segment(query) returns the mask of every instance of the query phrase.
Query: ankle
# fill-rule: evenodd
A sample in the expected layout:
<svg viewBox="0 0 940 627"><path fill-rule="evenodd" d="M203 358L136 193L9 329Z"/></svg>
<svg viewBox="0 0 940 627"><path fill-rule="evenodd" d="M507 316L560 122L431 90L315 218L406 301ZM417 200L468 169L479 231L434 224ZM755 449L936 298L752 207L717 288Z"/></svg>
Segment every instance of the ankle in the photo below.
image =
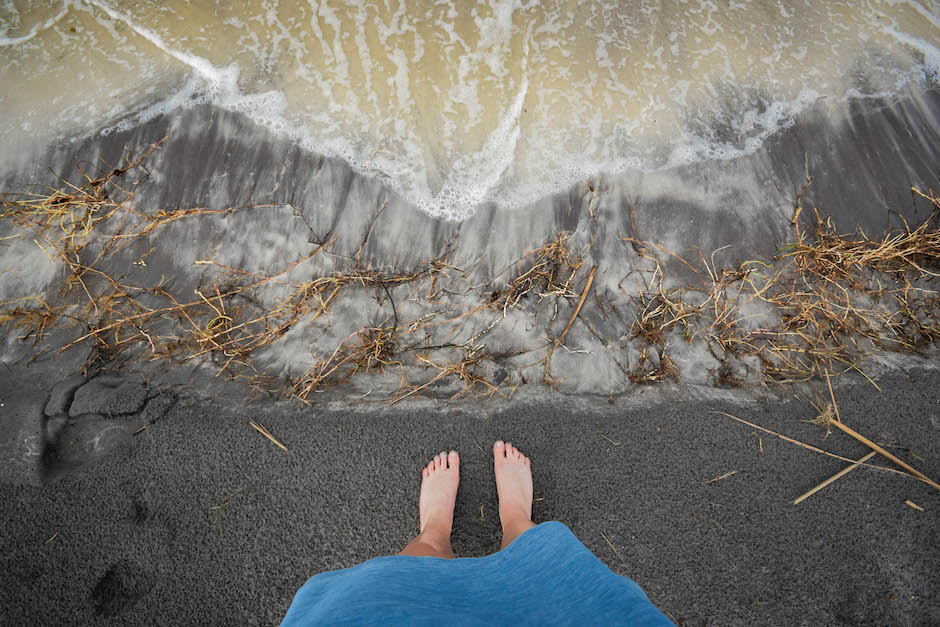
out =
<svg viewBox="0 0 940 627"><path fill-rule="evenodd" d="M527 523L531 523L531 516L528 509L520 505L505 505L501 504L499 510L500 519L504 529L508 525L514 526L523 525Z"/></svg>
<svg viewBox="0 0 940 627"><path fill-rule="evenodd" d="M504 549L514 542L517 538L530 529L536 526L531 520L521 518L510 522L504 522L502 526L502 540L500 550Z"/></svg>
<svg viewBox="0 0 940 627"><path fill-rule="evenodd" d="M450 551L450 535L451 529L444 526L428 523L423 530L420 531L418 538L421 542L434 548L435 550L445 552Z"/></svg>

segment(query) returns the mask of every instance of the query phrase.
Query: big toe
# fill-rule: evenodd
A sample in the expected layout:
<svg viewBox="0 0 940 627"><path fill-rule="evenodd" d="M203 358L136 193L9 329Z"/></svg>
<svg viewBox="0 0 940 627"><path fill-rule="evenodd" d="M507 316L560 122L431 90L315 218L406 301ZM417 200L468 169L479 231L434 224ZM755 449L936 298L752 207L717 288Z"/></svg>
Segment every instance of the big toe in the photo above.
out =
<svg viewBox="0 0 940 627"><path fill-rule="evenodd" d="M510 443L506 443L504 446L504 457L502 461L503 463L516 464L524 464L526 459L525 455L517 448ZM498 453L496 456L498 462L500 462L500 456Z"/></svg>
<svg viewBox="0 0 940 627"><path fill-rule="evenodd" d="M448 466L451 469L457 470L459 467L459 456L456 450L451 450L447 456Z"/></svg>

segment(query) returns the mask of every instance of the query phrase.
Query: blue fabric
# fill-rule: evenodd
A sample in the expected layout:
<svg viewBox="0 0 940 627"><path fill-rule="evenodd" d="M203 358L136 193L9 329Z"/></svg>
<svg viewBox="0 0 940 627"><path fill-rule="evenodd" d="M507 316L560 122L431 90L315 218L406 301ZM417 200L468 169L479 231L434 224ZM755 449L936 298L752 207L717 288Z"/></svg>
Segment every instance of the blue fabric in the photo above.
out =
<svg viewBox="0 0 940 627"><path fill-rule="evenodd" d="M599 560L560 522L547 522L527 531L505 549L487 557L447 560L433 557L389 556L376 558L348 569L318 574L306 582L297 593L283 621L282 626L333 624L429 624L440 625L521 624L569 624L600 623L643 626L667 626L672 624L648 599L640 587L631 579L615 574Z"/></svg>

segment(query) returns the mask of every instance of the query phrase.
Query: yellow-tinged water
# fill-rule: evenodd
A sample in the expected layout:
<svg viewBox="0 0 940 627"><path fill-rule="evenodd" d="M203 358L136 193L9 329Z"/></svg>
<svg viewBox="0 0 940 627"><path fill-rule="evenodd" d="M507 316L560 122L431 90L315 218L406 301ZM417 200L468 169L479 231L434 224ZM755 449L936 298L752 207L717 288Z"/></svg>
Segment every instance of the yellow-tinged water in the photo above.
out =
<svg viewBox="0 0 940 627"><path fill-rule="evenodd" d="M79 0L60 2L0 1L0 131L8 151L23 142L47 144L103 128L130 126L174 108L205 102L240 111L312 150L343 158L359 170L380 177L431 214L460 219L484 201L516 206L604 170L647 169L746 154L821 97L840 103L847 98L891 94L908 85L931 84L940 68L940 3L927 1L650 0L530 2L459 2L454 0L362 3L344 1L256 0L181 1Z"/></svg>

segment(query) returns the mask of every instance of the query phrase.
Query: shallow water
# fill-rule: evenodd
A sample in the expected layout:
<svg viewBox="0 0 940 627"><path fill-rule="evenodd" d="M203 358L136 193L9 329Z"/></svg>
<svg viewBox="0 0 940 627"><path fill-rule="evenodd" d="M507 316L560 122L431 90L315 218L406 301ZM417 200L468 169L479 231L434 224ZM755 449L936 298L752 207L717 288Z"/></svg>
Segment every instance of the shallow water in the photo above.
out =
<svg viewBox="0 0 940 627"><path fill-rule="evenodd" d="M22 147L63 141L102 128L129 128L159 114L205 101L244 114L312 152L341 158L359 172L377 178L430 215L462 220L483 204L519 207L598 174L651 169L749 154L821 98L835 109L849 97L883 96L932 81L940 66L940 6L935 2L784 2L780 0L567 2L303 2L299 0L136 3L94 0L41 3L7 0L0 7L0 133L5 139L4 157L19 160Z"/></svg>

